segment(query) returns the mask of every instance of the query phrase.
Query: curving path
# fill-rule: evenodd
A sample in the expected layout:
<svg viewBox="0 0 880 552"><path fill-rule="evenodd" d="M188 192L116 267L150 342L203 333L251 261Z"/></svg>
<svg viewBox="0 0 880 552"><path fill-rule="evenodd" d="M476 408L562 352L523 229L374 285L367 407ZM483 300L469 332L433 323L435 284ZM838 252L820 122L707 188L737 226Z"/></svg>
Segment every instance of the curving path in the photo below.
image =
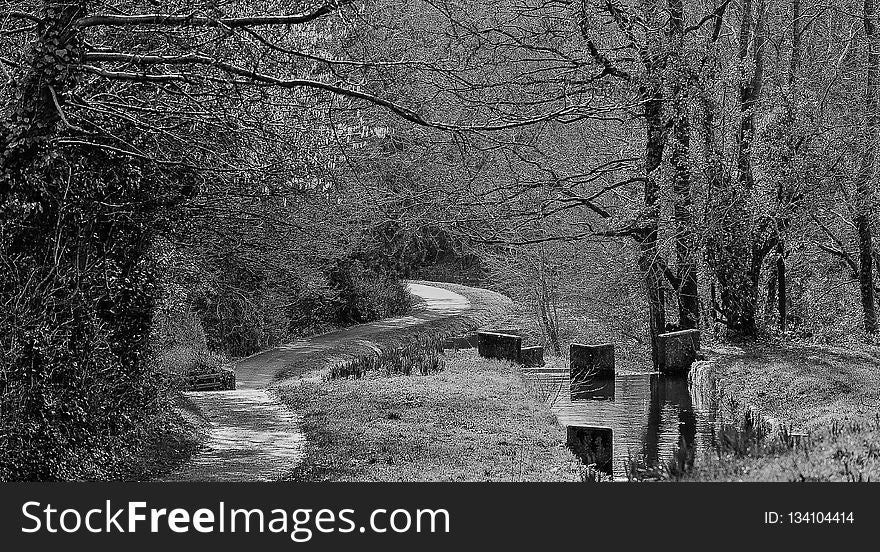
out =
<svg viewBox="0 0 880 552"><path fill-rule="evenodd" d="M325 359L324 364L337 357L344 346L354 344L376 347L385 334L405 328L414 328L435 320L456 316L470 309L470 301L459 294L430 285L408 283L409 292L424 302L424 308L411 315L389 318L324 334L274 348L241 360L234 364L237 383L235 391L189 392L189 397L202 411L211 425L202 451L176 472L164 477L162 481L271 481L290 471L302 460L305 450L305 439L300 430L300 417L273 398L269 388L284 370L284 378L301 376L315 368L315 358Z"/></svg>

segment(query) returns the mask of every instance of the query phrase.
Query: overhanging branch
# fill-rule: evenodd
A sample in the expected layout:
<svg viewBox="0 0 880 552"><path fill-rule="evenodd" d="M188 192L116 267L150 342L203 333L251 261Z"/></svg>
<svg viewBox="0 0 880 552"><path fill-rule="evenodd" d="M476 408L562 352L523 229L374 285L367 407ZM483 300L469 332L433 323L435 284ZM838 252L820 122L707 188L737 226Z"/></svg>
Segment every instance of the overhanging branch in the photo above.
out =
<svg viewBox="0 0 880 552"><path fill-rule="evenodd" d="M212 18L193 14L187 15L154 14L134 15L94 15L81 18L75 23L77 27L83 28L98 26L175 26L236 28L275 25L293 25L307 23L315 20L336 10L343 5L351 3L352 0L334 0L310 12L287 15L274 15L233 18Z"/></svg>
<svg viewBox="0 0 880 552"><path fill-rule="evenodd" d="M288 89L300 88L321 90L339 95L363 100L384 107L404 119L421 126L449 131L495 131L521 127L545 121L557 119L576 113L579 108L577 105L567 106L555 111L527 119L505 122L479 124L466 126L456 125L425 119L416 111L376 95L323 82L307 79L284 79L270 75L249 70L235 65L198 54L189 54L172 56L154 55L140 55L117 52L89 52L84 55L84 62L114 62L132 65L200 65L214 68L247 80L251 84L259 84ZM159 75L127 71L109 70L85 64L84 69L108 78L138 82L175 81L185 82L197 80L196 75L177 74L169 75L163 74Z"/></svg>

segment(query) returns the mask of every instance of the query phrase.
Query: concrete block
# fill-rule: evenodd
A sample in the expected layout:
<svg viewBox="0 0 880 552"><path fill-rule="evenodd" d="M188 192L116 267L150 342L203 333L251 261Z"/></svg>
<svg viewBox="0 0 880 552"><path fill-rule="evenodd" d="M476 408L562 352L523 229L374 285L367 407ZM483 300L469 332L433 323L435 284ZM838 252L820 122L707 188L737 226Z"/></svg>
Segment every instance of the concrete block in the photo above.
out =
<svg viewBox="0 0 880 552"><path fill-rule="evenodd" d="M531 346L529 347L522 347L520 350L520 354L519 363L526 367L537 367L545 365L544 358L544 350L543 346Z"/></svg>
<svg viewBox="0 0 880 552"><path fill-rule="evenodd" d="M478 352L481 357L519 362L522 338L516 335L481 331L478 334Z"/></svg>
<svg viewBox="0 0 880 552"><path fill-rule="evenodd" d="M598 373L603 372L609 372L613 374L615 369L615 352L613 344L586 345L573 343L570 347L570 371L573 379L582 372Z"/></svg>
<svg viewBox="0 0 880 552"><path fill-rule="evenodd" d="M468 335L454 338L455 344L456 349L467 349L476 348L478 345L478 338L477 334L470 334Z"/></svg>
<svg viewBox="0 0 880 552"><path fill-rule="evenodd" d="M660 334L658 337L660 341L660 370L666 372L687 372L697 357L700 347L700 330L692 329Z"/></svg>
<svg viewBox="0 0 880 552"><path fill-rule="evenodd" d="M234 371L227 369L222 369L212 372L186 375L184 386L184 391L215 391L234 390L236 387L236 379Z"/></svg>
<svg viewBox="0 0 880 552"><path fill-rule="evenodd" d="M613 432L611 428L581 426L567 426L567 447L586 465L594 465L597 470L612 476L613 458Z"/></svg>
<svg viewBox="0 0 880 552"><path fill-rule="evenodd" d="M478 347L478 338L477 334L467 334L469 335L449 337L443 340L442 346L444 350L451 350L472 349Z"/></svg>
<svg viewBox="0 0 880 552"><path fill-rule="evenodd" d="M613 344L586 345L573 343L570 348L570 367L569 371L570 379L570 391L572 400L603 399L614 400L614 394L615 352Z"/></svg>

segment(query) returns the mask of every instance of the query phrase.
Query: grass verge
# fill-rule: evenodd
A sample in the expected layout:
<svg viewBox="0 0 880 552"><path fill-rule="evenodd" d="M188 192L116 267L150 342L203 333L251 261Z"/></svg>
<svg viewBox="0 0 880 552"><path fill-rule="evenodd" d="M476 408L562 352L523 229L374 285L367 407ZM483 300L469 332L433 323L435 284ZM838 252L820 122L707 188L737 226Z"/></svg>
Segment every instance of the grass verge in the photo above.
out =
<svg viewBox="0 0 880 552"><path fill-rule="evenodd" d="M308 443L307 458L289 475L289 479L317 481L578 481L581 467L565 446L565 433L547 407L532 396L516 369L507 363L478 358L473 351L460 351L448 355L445 370L436 374L413 376L389 376L374 372L362 378L309 381L279 389L279 395L285 403L299 406Z"/></svg>
<svg viewBox="0 0 880 552"><path fill-rule="evenodd" d="M772 344L746 348L727 347L716 350L709 367L723 387L725 395L732 397L763 417L776 421L788 438L774 437L748 447L720 447L716 454L699 462L693 470L683 476L686 480L709 481L878 481L880 475L880 361L874 352L794 344ZM791 438L803 431L804 437Z"/></svg>

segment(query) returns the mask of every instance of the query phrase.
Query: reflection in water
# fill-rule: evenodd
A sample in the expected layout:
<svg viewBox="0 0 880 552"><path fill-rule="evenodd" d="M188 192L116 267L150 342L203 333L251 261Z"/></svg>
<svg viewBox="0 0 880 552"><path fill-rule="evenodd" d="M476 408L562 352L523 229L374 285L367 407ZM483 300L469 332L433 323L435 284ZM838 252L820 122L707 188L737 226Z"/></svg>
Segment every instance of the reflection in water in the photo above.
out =
<svg viewBox="0 0 880 552"><path fill-rule="evenodd" d="M614 400L615 382L615 378L613 373L605 372L601 372L592 376L582 376L577 379L572 379L569 386L572 401L589 400Z"/></svg>
<svg viewBox="0 0 880 552"><path fill-rule="evenodd" d="M650 381L651 391L647 426L645 433L644 461L647 466L660 466L662 461L659 437L665 431L674 435L675 431L671 424L678 424L677 444L684 457L684 464L688 467L693 467L695 443L697 432L697 418L689 391L686 376L660 375L653 374ZM670 427L664 429L664 423Z"/></svg>
<svg viewBox="0 0 880 552"><path fill-rule="evenodd" d="M567 426L567 445L575 455L579 457L585 465L594 465L595 469L612 476L613 462L613 430L609 428Z"/></svg>
<svg viewBox="0 0 880 552"><path fill-rule="evenodd" d="M604 392L606 400L593 400L589 392L568 394L570 386L567 370L535 370L525 372L527 378L541 389L557 391L548 394L555 397L552 407L561 424L569 428L570 446L575 454L586 460L582 452L587 441L577 438L572 446L572 437L586 436L582 431L595 431L604 427L612 446L602 448L608 450L612 460L611 471L616 479L625 479L631 461L648 468L663 468L680 448L679 462L692 466L695 455L702 454L713 442L714 413L701 405L695 406L688 388L687 376L663 375L652 373L618 373L611 384L613 395ZM608 382L600 380L585 389L608 389ZM590 453L595 458L596 451Z"/></svg>

